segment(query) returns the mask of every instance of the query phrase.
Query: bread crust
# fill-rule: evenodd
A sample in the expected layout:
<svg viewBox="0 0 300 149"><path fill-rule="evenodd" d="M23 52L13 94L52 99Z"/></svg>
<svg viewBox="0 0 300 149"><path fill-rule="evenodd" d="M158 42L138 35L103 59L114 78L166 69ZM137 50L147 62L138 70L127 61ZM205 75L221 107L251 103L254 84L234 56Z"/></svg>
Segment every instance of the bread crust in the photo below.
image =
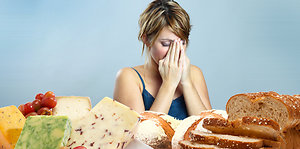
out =
<svg viewBox="0 0 300 149"><path fill-rule="evenodd" d="M279 121L274 120L279 123L282 131L284 131L290 128L292 128L300 124L300 98L298 98L298 95L291 96L289 95L280 95L276 92L270 91L271 92L266 92L248 93L238 94L231 97L228 101L226 105L226 110L229 116L229 119L231 119L233 114L236 114L231 112L230 107L231 102L235 99L243 96L244 97L252 103L250 106L257 104L265 99L270 98L274 100L278 101L283 104L285 108L288 112L288 115L284 121L283 120L284 124L279 122ZM260 115L256 115L252 113L251 117L252 116L260 117ZM242 104L241 109L243 106ZM268 118L271 119L273 118Z"/></svg>
<svg viewBox="0 0 300 149"><path fill-rule="evenodd" d="M171 143L172 139L173 135L174 135L174 131L172 127L162 118L156 114L149 112L144 112L139 115L142 115L142 117L141 121L145 120L149 120L150 119L156 122L157 122L157 124L161 126L163 129L168 138L168 139Z"/></svg>

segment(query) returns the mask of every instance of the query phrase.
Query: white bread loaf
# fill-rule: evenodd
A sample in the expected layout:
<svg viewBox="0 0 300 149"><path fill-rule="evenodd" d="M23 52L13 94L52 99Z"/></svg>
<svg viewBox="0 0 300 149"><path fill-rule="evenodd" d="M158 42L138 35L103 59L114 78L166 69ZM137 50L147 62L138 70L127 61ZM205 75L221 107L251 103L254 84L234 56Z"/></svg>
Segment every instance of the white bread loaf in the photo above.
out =
<svg viewBox="0 0 300 149"><path fill-rule="evenodd" d="M290 128L293 128L300 124L300 99L294 96L284 95L280 95L275 92L259 92L257 93L251 93L239 94L232 96L229 100L226 105L226 110L229 116L229 120L233 120L241 118L246 116L255 117L259 117L271 119L277 122L280 126L282 132L283 132Z"/></svg>
<svg viewBox="0 0 300 149"><path fill-rule="evenodd" d="M63 116L67 116L73 121L76 119L80 118L86 114L91 110L91 102L89 97L71 96L56 96L57 104L53 109L53 115L60 116L65 115Z"/></svg>
<svg viewBox="0 0 300 149"><path fill-rule="evenodd" d="M171 148L171 141L174 134L174 130L173 127L177 127L177 126L180 121L177 120L163 113L156 112L150 111L146 111L141 113L141 120L140 124L139 124L134 138L156 149L164 149Z"/></svg>
<svg viewBox="0 0 300 149"><path fill-rule="evenodd" d="M223 118L222 115L223 114L226 117L226 112L221 110L205 110L207 111L203 111L198 115L191 116L183 120L179 126L178 126L172 139L172 149L179 149L182 147L177 143L182 140L189 140L189 132L193 130L198 130L206 132L210 132L201 126L204 118L215 117L219 118ZM218 113L223 113L221 114L220 114Z"/></svg>
<svg viewBox="0 0 300 149"><path fill-rule="evenodd" d="M210 118L204 119L203 126L205 128L213 132L213 133L226 134L233 135L246 136L250 137L268 139L276 141L281 140L282 138L280 134L279 128L279 124L275 121L264 118L248 117L243 117L243 118L231 121L225 119L215 118Z"/></svg>

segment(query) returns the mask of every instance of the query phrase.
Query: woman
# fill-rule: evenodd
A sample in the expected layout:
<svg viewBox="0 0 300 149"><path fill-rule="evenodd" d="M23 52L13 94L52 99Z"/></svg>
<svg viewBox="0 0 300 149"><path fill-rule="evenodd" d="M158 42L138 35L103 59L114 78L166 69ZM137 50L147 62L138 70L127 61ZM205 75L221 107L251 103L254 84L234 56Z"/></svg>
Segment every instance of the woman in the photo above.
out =
<svg viewBox="0 0 300 149"><path fill-rule="evenodd" d="M183 119L190 115L195 115L206 109L211 109L207 88L202 72L198 67L190 64L190 61L185 52L189 41L189 36L191 28L189 16L186 12L177 2L170 0L156 0L152 2L140 16L139 24L140 28L139 36L139 40L143 42L143 47L142 54L144 50L146 46L146 64L129 68L123 68L118 72L114 91L114 99L126 105L139 112L147 110L166 113L179 119Z"/></svg>

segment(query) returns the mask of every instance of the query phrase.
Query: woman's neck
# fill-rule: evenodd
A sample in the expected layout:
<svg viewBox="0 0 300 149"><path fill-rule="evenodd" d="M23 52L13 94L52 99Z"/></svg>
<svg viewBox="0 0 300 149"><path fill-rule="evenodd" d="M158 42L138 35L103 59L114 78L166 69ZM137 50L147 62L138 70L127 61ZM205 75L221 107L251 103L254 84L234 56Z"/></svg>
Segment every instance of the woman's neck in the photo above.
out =
<svg viewBox="0 0 300 149"><path fill-rule="evenodd" d="M161 80L161 77L158 69L158 65L152 58L152 57L146 62L145 66L146 74L149 76L151 76L155 78L156 79Z"/></svg>

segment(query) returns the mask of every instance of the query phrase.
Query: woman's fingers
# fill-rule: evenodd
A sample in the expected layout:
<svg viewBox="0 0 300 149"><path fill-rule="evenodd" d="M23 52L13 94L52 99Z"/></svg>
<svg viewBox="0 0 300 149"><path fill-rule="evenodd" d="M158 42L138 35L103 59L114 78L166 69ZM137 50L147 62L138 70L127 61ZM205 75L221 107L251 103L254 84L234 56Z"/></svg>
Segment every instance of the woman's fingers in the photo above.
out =
<svg viewBox="0 0 300 149"><path fill-rule="evenodd" d="M159 60L159 69L158 67L159 71L159 72L164 73L163 62L164 64L164 59L160 59L162 60Z"/></svg>
<svg viewBox="0 0 300 149"><path fill-rule="evenodd" d="M184 62L185 58L184 59L185 55L183 48L181 48L180 51L179 65L179 66L182 70L184 66Z"/></svg>
<svg viewBox="0 0 300 149"><path fill-rule="evenodd" d="M170 56L170 54L174 45L174 43L172 42L169 47L169 49L165 58L164 59L165 62L169 62Z"/></svg>
<svg viewBox="0 0 300 149"><path fill-rule="evenodd" d="M175 58L174 59L175 53L175 49L176 51L177 45L178 45L177 40L174 40L173 44L174 42L174 44L172 48L171 47L170 59L169 60L170 64L174 64Z"/></svg>
<svg viewBox="0 0 300 149"><path fill-rule="evenodd" d="M179 59L180 53L182 46L182 42L180 42L182 41L178 42L178 45L175 51L175 62L176 66L180 66L179 63Z"/></svg>

